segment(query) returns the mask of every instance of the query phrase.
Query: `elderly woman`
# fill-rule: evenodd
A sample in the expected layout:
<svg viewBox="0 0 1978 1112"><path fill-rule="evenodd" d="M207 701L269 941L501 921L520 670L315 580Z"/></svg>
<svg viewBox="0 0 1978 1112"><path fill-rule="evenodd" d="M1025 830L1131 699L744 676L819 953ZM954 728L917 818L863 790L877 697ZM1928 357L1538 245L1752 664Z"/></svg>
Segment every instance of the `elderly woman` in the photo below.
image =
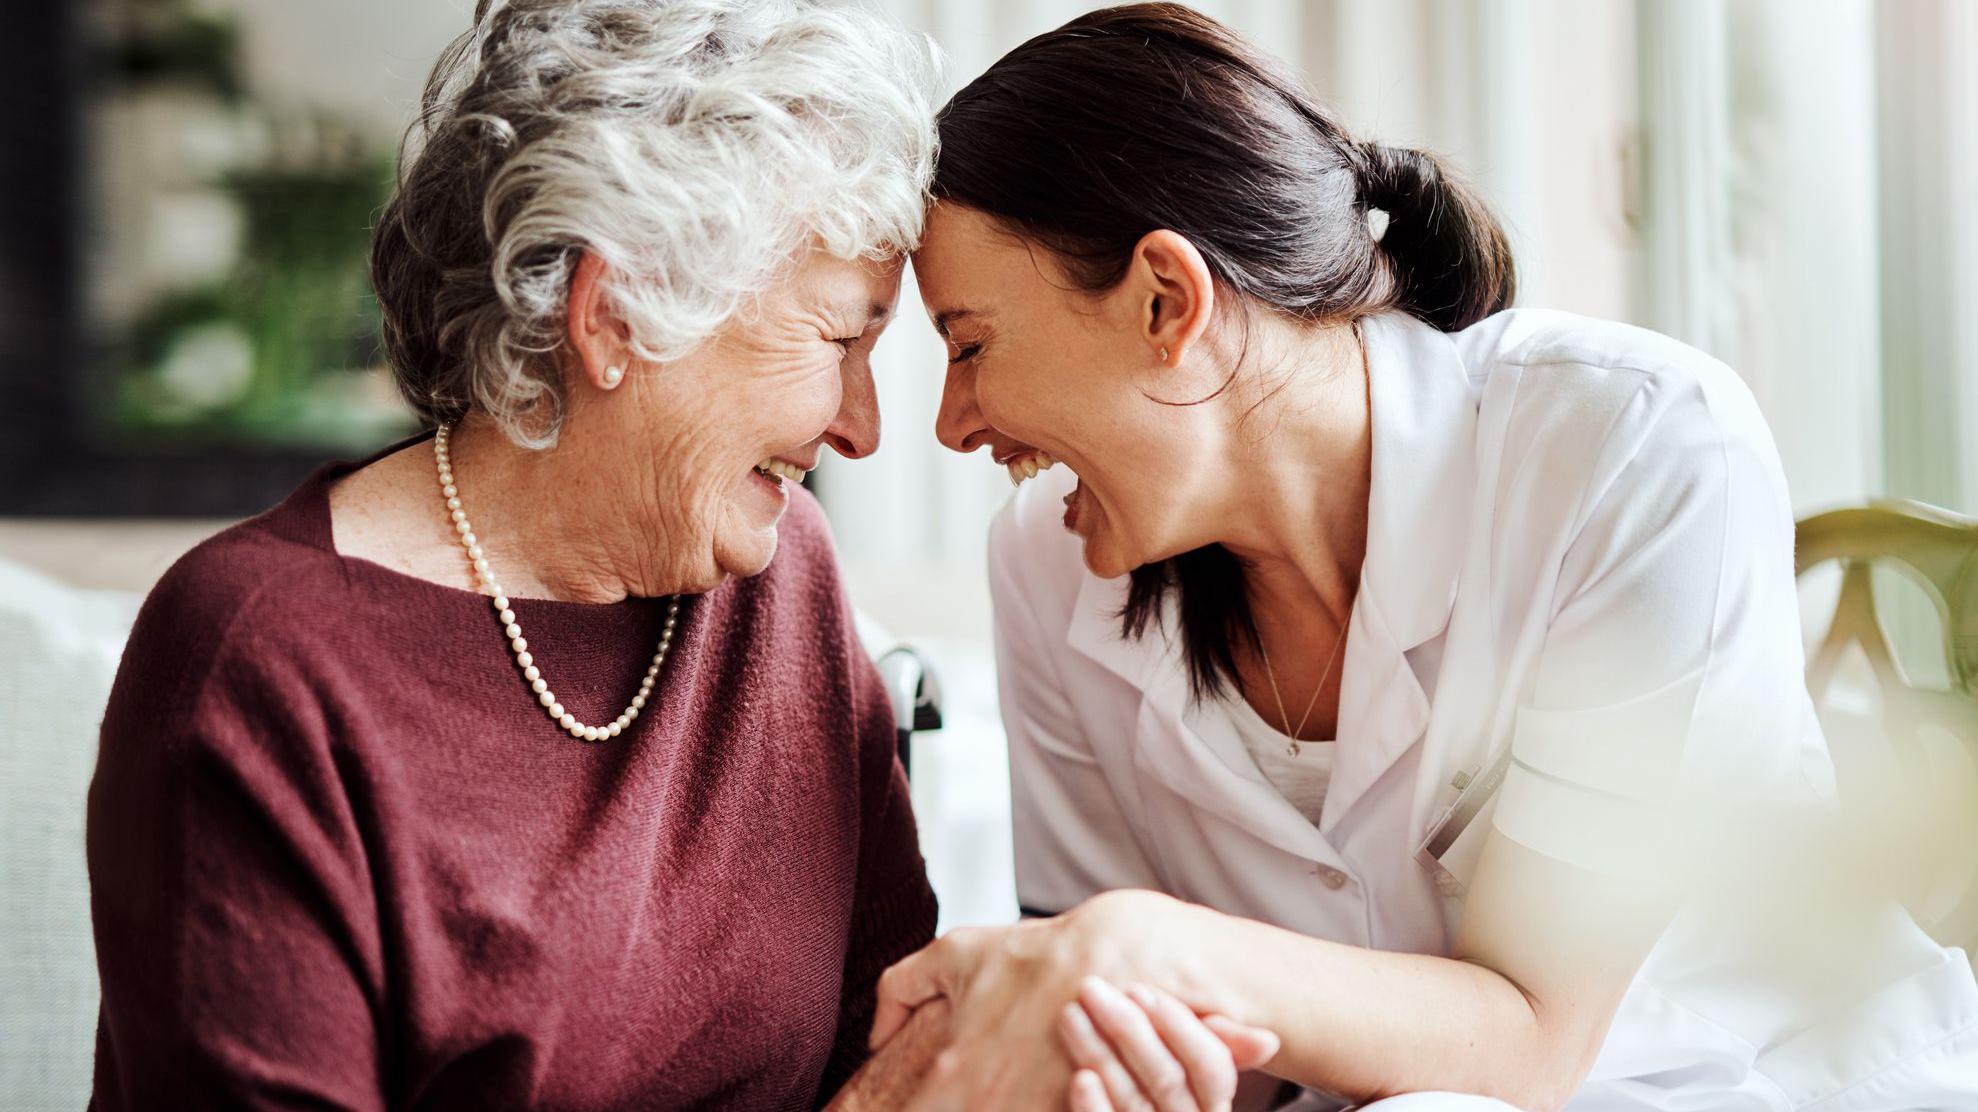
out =
<svg viewBox="0 0 1978 1112"><path fill-rule="evenodd" d="M405 396L434 432L361 463L326 467L275 509L212 538L168 573L142 610L108 709L90 802L88 846L103 991L94 1106L305 1106L318 1108L804 1106L828 1098L863 1062L877 973L931 938L934 918L882 687L857 642L819 509L797 484L825 447L859 458L879 436L868 357L896 299L902 255L918 238L933 152L926 45L853 10L755 0L482 0L474 27L443 55L427 87L417 146L376 229L374 268L392 366Z"/></svg>

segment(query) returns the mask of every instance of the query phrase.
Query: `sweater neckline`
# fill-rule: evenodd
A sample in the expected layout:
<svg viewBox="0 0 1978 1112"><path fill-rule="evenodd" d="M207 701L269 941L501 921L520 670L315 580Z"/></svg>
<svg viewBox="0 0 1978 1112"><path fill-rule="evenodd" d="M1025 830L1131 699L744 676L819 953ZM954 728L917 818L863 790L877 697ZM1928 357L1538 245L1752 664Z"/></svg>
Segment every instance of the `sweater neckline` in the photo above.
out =
<svg viewBox="0 0 1978 1112"><path fill-rule="evenodd" d="M433 439L434 431L429 429L401 439L357 460L332 460L315 469L271 516L287 519L277 523L277 531L326 555L348 572L389 583L399 589L420 590L459 602L470 602L477 608L486 608L488 597L477 590L449 585L401 572L372 560L343 553L336 547L329 498L331 486L338 480L402 450ZM642 611L663 605L667 599L631 595L610 603L583 602L513 595L510 602L518 612L555 613L572 617L632 610ZM696 596L683 594L681 620L684 625Z"/></svg>

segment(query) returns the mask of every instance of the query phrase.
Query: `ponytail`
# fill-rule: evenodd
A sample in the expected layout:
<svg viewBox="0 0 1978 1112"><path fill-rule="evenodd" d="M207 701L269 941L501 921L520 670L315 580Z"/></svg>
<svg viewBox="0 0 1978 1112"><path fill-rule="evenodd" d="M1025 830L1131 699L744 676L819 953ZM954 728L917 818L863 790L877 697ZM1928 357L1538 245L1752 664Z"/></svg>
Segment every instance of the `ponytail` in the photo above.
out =
<svg viewBox="0 0 1978 1112"><path fill-rule="evenodd" d="M1506 235L1473 189L1450 174L1432 154L1414 149L1368 144L1361 146L1360 195L1363 208L1387 213L1387 224L1377 249L1386 259L1393 278L1396 307L1445 332L1457 331L1510 306L1516 293L1515 267Z"/></svg>

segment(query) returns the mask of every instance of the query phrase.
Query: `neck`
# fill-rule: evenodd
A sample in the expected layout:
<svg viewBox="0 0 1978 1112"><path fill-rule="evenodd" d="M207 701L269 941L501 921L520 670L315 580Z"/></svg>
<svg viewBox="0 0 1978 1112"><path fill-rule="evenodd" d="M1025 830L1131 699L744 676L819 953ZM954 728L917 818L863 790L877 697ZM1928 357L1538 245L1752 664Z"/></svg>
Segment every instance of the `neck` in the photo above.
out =
<svg viewBox="0 0 1978 1112"><path fill-rule="evenodd" d="M565 432L553 449L535 450L516 447L490 420L472 413L451 432L451 460L463 506L498 579L510 596L592 603L613 603L632 595L653 597L675 592L655 556L669 551L652 517L640 509L648 500L634 495L621 468L585 449L586 438Z"/></svg>
<svg viewBox="0 0 1978 1112"><path fill-rule="evenodd" d="M1350 611L1365 553L1368 498L1371 484L1371 427L1365 355L1355 328L1298 329L1273 324L1266 375L1240 378L1248 387L1230 392L1230 433L1222 443L1229 486L1221 492L1222 503L1233 508L1219 541L1249 565L1245 584L1262 624L1274 625L1271 614L1304 626L1317 608L1330 618L1326 628L1342 627Z"/></svg>

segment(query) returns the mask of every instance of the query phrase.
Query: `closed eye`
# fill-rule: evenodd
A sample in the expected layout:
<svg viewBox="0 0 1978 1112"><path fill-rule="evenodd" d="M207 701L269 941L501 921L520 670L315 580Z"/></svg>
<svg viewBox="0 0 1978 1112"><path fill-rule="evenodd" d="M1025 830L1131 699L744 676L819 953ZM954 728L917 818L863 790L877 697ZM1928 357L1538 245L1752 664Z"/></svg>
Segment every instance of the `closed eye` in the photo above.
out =
<svg viewBox="0 0 1978 1112"><path fill-rule="evenodd" d="M956 354L948 359L948 364L952 366L966 361L976 355L981 349L981 344L971 344L967 345L958 345Z"/></svg>
<svg viewBox="0 0 1978 1112"><path fill-rule="evenodd" d="M861 338L860 336L849 336L847 337L835 337L830 341L837 344L848 352Z"/></svg>

